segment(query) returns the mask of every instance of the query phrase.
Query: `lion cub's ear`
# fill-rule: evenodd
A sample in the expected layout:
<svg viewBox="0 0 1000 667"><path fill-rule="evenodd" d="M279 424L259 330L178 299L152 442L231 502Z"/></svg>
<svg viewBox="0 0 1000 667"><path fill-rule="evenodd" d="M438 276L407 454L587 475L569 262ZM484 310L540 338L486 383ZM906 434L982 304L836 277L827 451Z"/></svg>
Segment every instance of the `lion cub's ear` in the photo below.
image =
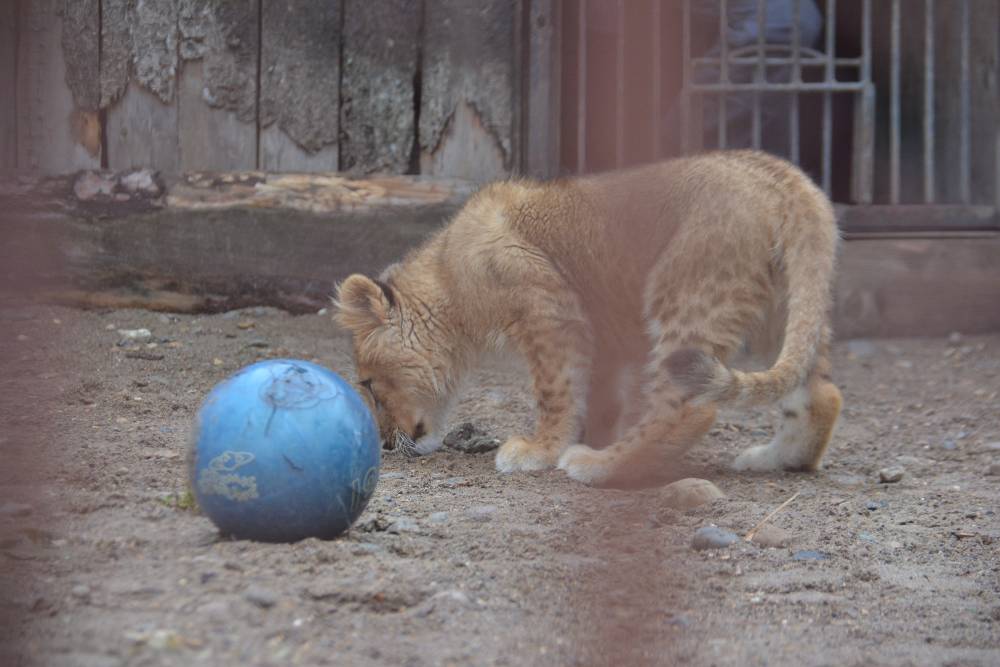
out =
<svg viewBox="0 0 1000 667"><path fill-rule="evenodd" d="M339 285L334 304L337 310L335 318L340 325L356 334L368 332L387 322L391 309L396 305L395 296L391 287L383 282L374 280L359 274L353 274Z"/></svg>

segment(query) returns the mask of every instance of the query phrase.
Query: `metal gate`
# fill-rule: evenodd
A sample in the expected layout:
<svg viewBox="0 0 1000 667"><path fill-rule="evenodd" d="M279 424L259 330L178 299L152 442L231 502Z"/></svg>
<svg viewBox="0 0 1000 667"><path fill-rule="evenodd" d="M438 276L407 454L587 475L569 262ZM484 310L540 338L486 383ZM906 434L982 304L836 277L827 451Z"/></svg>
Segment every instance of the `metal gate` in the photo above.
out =
<svg viewBox="0 0 1000 667"><path fill-rule="evenodd" d="M998 137L997 50L1000 19L997 0L701 0L564 0L561 7L561 93L560 172L580 173L620 167L699 150L740 145L734 107L745 112L744 145L779 153L806 169L837 202L857 204L987 206L992 211L997 204L1000 152ZM823 28L813 44L804 38L802 16L818 9ZM966 226L994 227L994 216L976 210L972 216L957 215ZM732 40L736 18L758 27L753 39ZM779 10L788 12L778 39L763 29ZM715 23L705 29L707 14Z"/></svg>

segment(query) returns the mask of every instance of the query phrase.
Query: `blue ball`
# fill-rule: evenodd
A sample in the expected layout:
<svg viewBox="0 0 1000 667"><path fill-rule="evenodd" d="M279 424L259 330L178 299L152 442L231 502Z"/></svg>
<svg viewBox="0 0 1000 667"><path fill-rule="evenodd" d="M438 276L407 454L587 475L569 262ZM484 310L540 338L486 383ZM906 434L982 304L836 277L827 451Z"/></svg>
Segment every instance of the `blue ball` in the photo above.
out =
<svg viewBox="0 0 1000 667"><path fill-rule="evenodd" d="M311 537L330 539L346 531L364 510L377 484L381 454L377 429L368 407L354 389L338 375L316 364L295 360L269 360L249 365L212 389L204 401L197 416L190 481L200 507L224 534L243 539L273 542L289 542Z"/></svg>

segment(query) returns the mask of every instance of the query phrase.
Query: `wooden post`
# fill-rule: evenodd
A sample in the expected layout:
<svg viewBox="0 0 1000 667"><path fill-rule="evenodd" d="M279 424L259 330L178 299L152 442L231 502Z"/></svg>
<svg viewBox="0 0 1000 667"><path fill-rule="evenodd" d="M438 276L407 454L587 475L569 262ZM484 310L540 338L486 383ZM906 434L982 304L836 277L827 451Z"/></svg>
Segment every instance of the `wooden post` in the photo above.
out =
<svg viewBox="0 0 1000 667"><path fill-rule="evenodd" d="M530 15L528 19L528 61L526 72L528 78L525 123L524 170L528 175L544 178L558 175L560 150L561 32L560 28L561 4L558 0L533 0L530 4Z"/></svg>

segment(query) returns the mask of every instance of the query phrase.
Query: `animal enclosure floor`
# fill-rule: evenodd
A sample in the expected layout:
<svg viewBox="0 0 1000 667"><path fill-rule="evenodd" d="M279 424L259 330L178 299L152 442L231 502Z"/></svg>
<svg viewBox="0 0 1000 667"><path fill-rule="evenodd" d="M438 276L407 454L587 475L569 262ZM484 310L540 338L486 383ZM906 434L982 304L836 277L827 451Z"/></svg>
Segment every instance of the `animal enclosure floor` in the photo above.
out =
<svg viewBox="0 0 1000 667"><path fill-rule="evenodd" d="M185 452L198 402L215 383L256 359L279 356L311 359L349 375L349 342L326 317L259 309L195 318L134 311L92 312L10 303L0 308L0 425L0 493L3 665L406 665L1000 665L1000 336L838 343L834 377L844 392L846 406L823 470L817 474L736 475L727 466L743 448L771 438L773 411L724 414L710 435L684 458L685 475L711 479L727 496L684 512L667 507L661 490L597 490L574 483L559 471L500 476L491 455L444 450L417 460L387 453L375 496L358 524L342 539L275 546L220 539L209 520L187 507ZM497 367L478 373L452 418L453 426L468 420L500 438L529 428L533 404L521 373ZM694 531L711 523L741 536L795 492L799 495L771 521L789 545L769 549L742 541L721 550L695 551L690 546ZM880 468L902 466L900 482L879 483Z"/></svg>

